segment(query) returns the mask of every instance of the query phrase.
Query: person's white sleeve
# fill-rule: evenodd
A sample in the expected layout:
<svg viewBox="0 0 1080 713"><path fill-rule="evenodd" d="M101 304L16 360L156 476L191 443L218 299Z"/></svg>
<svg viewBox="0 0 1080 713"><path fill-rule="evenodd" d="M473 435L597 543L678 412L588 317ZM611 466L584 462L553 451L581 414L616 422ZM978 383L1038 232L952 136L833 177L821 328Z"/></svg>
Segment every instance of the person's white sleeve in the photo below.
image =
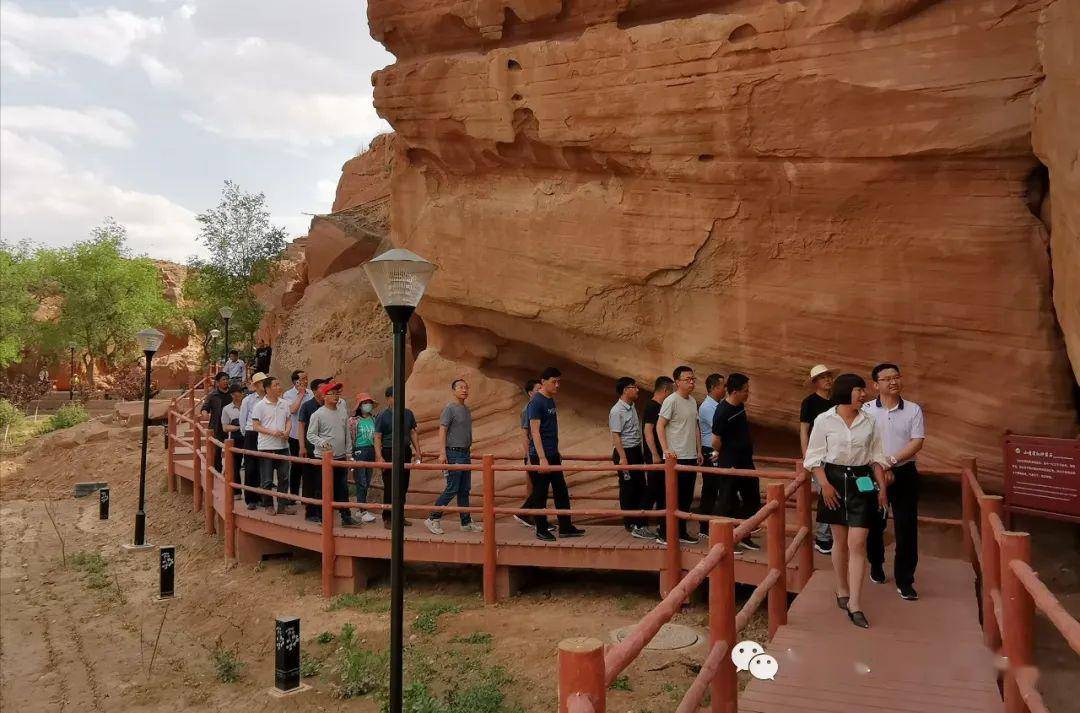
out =
<svg viewBox="0 0 1080 713"><path fill-rule="evenodd" d="M674 402L666 398L661 407L659 415L666 420L671 421L674 414Z"/></svg>
<svg viewBox="0 0 1080 713"><path fill-rule="evenodd" d="M808 470L820 467L824 464L827 454L827 441L824 426L819 426L816 419L814 424L811 429L809 441L803 465Z"/></svg>
<svg viewBox="0 0 1080 713"><path fill-rule="evenodd" d="M622 430L618 413L613 408L609 413L609 430L613 433L621 433Z"/></svg>
<svg viewBox="0 0 1080 713"><path fill-rule="evenodd" d="M889 469L891 465L885 452L880 430L875 422L871 421L873 428L871 439L870 454L871 462L875 462L881 465L885 469Z"/></svg>
<svg viewBox="0 0 1080 713"><path fill-rule="evenodd" d="M925 439L925 425L923 412L921 408L918 407L912 421L910 438L915 439Z"/></svg>

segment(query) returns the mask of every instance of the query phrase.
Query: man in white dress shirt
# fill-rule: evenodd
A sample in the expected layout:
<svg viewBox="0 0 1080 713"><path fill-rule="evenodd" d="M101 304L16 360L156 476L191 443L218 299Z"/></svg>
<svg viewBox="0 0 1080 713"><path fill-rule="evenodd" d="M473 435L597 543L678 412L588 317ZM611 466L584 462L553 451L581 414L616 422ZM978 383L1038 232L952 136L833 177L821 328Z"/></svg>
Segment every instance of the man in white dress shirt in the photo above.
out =
<svg viewBox="0 0 1080 713"><path fill-rule="evenodd" d="M870 374L878 389L878 397L864 404L863 411L873 417L882 437L884 448L891 467L886 475L888 500L893 511L896 545L894 561L894 575L899 595L906 600L916 600L918 595L913 585L918 558L918 517L919 475L916 467L915 456L923 446L925 435L924 417L919 404L901 398L902 384L899 366L891 363L883 363L874 367ZM884 531L887 524L886 518L881 518L870 531L867 544L867 554L871 569L870 578L877 583L884 583L886 579L884 567Z"/></svg>

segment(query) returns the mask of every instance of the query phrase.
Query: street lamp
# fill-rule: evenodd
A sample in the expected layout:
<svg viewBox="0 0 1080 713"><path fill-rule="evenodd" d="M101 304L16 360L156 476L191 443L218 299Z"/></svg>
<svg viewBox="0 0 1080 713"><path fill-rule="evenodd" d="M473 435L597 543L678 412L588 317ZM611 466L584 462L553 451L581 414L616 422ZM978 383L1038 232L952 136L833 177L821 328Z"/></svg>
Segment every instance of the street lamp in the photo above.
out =
<svg viewBox="0 0 1080 713"><path fill-rule="evenodd" d="M68 347L70 352L69 375L69 401L73 400L74 383L75 373L75 352L76 346L73 342L69 342Z"/></svg>
<svg viewBox="0 0 1080 713"><path fill-rule="evenodd" d="M140 548L147 547L145 540L145 489L150 389L151 385L151 366L152 358L163 342L165 334L155 329L150 328L140 331L136 336L136 340L145 355L145 371L143 395L143 410L141 454L138 509L136 515L133 548Z"/></svg>
<svg viewBox="0 0 1080 713"><path fill-rule="evenodd" d="M227 361L229 352L229 322L233 314L233 308L226 306L222 306L218 311L224 322L224 354L223 359Z"/></svg>
<svg viewBox="0 0 1080 713"><path fill-rule="evenodd" d="M382 304L393 324L393 400L391 542L391 561L390 694L389 713L401 713L403 702L403 582L404 508L404 455L406 439L405 422L405 339L407 325L419 302L436 268L434 264L405 249L392 249L365 263L364 268Z"/></svg>

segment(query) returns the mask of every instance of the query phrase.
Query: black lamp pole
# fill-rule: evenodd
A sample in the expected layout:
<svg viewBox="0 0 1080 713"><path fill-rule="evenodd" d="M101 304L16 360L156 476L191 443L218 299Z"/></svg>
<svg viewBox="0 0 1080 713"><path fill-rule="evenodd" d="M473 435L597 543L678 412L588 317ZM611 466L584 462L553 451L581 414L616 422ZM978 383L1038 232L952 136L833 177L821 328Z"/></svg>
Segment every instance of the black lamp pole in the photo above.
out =
<svg viewBox="0 0 1080 713"><path fill-rule="evenodd" d="M407 323L416 308L409 306L385 306L386 311L393 324L393 424L392 447L392 482L393 492L391 514L391 548L390 571L391 581L390 642L390 713L401 713L403 702L403 649L404 585L403 572L405 476L405 465L404 460L406 440L405 409L405 342Z"/></svg>
<svg viewBox="0 0 1080 713"><path fill-rule="evenodd" d="M229 327L230 317L223 317L224 325L224 352L223 361L227 361L229 353Z"/></svg>
<svg viewBox="0 0 1080 713"><path fill-rule="evenodd" d="M139 546L145 545L145 491L149 412L149 399L151 384L151 363L155 351L144 350L146 364L145 369L143 396L143 408L139 494L138 508L135 521L134 545Z"/></svg>

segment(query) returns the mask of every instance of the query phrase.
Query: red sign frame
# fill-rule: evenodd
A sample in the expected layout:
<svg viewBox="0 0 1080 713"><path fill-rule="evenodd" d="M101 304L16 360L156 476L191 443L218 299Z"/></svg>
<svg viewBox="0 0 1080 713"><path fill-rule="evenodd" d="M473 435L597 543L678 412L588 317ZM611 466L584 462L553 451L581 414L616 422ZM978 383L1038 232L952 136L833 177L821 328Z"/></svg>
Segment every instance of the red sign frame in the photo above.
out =
<svg viewBox="0 0 1080 713"><path fill-rule="evenodd" d="M1003 442L1005 473L1004 507L1007 513L1031 514L1080 524L1080 438L1068 439L1018 435L1006 432Z"/></svg>

